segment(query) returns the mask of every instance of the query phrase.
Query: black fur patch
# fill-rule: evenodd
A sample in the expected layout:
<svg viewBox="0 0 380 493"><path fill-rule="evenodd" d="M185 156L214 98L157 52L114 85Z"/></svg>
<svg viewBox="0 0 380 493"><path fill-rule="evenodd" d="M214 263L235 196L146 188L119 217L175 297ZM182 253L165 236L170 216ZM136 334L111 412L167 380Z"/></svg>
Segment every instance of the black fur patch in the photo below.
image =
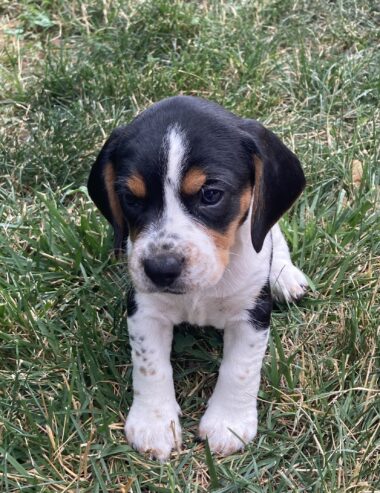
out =
<svg viewBox="0 0 380 493"><path fill-rule="evenodd" d="M273 302L269 284L269 280L261 291L256 301L255 305L252 309L248 310L249 314L249 320L256 330L267 330L269 327Z"/></svg>
<svg viewBox="0 0 380 493"><path fill-rule="evenodd" d="M128 290L126 295L127 309L127 316L130 317L134 315L137 311L138 308L135 297L135 291L133 287L131 286Z"/></svg>

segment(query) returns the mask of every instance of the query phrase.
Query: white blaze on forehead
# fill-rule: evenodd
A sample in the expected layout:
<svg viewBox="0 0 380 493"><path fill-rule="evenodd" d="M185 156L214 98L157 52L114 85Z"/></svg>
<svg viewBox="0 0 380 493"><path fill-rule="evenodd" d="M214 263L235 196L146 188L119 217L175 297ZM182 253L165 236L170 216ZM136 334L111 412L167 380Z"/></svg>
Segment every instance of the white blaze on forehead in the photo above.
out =
<svg viewBox="0 0 380 493"><path fill-rule="evenodd" d="M186 141L185 136L179 125L174 125L169 128L166 136L166 140L168 148L168 156L166 182L171 185L174 189L178 190L179 188L182 164L186 153Z"/></svg>
<svg viewBox="0 0 380 493"><path fill-rule="evenodd" d="M179 194L182 166L187 150L187 144L185 134L177 124L169 127L169 128L165 138L167 149L167 170L164 184L165 204L165 219L172 218L178 221L183 214L183 210L180 203Z"/></svg>

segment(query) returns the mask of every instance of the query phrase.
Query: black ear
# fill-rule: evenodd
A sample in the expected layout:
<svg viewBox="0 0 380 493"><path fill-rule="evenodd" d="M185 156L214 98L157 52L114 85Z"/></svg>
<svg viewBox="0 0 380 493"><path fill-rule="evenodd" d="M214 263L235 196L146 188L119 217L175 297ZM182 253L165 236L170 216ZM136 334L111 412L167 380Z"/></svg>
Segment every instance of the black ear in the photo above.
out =
<svg viewBox="0 0 380 493"><path fill-rule="evenodd" d="M119 140L124 132L124 126L113 132L102 148L91 170L87 185L90 196L98 208L114 228L114 247L116 255L120 254L125 248L125 244L128 237L128 229L115 188L116 173L114 159L114 152Z"/></svg>
<svg viewBox="0 0 380 493"><path fill-rule="evenodd" d="M253 246L257 253L261 250L263 243L268 232L271 228L300 195L306 184L305 177L298 158L282 143L278 137L259 123L253 120L244 120L242 127L249 135L251 139L251 149L253 156L255 178L254 195L251 224L251 234Z"/></svg>

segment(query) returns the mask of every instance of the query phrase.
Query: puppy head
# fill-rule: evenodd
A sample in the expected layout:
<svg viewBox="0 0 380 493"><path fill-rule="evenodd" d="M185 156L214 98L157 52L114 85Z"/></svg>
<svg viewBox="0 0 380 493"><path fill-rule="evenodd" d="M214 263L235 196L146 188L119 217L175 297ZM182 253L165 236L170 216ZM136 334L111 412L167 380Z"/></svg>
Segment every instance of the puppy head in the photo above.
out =
<svg viewBox="0 0 380 493"><path fill-rule="evenodd" d="M239 118L210 102L190 97L175 97L161 101L142 113L129 125L115 130L102 149L91 171L88 186L90 195L100 210L112 225L115 233L115 249L118 254L128 249L130 272L135 285L141 291L183 293L214 285L220 280L229 261L230 250L234 243L237 230L246 219L252 203L252 243L258 253L261 249L267 232L300 194L305 184L304 176L297 158L270 132L257 122Z"/></svg>

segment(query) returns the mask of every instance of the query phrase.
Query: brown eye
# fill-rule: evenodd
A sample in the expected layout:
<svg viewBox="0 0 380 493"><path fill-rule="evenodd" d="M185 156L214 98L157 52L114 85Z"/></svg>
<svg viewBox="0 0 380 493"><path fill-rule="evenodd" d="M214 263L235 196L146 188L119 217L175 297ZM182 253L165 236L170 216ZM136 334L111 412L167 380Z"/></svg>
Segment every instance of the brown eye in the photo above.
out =
<svg viewBox="0 0 380 493"><path fill-rule="evenodd" d="M224 192L220 190L211 188L202 188L201 191L201 203L205 205L216 205L222 198L224 194Z"/></svg>

